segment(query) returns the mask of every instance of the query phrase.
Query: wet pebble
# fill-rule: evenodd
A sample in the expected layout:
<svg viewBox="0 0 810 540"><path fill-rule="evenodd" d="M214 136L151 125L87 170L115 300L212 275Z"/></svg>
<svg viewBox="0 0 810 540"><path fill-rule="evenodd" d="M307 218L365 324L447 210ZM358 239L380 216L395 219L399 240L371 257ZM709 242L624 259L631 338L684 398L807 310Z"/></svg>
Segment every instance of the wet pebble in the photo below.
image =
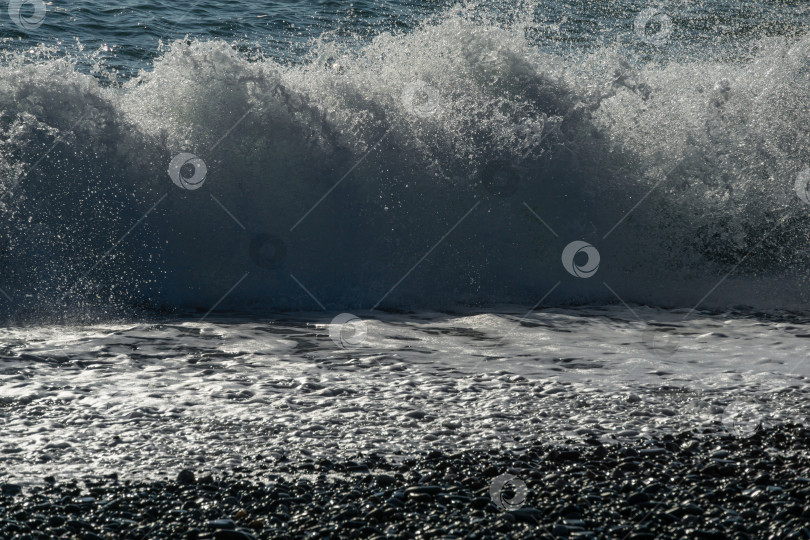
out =
<svg viewBox="0 0 810 540"><path fill-rule="evenodd" d="M535 538L544 533L571 538L647 538L806 537L810 518L805 502L810 494L810 459L806 452L810 439L806 428L796 426L763 429L747 439L736 439L724 433L674 433L666 437L573 448L529 440L520 451L467 451L450 454L435 450L394 463L376 455L352 455L349 461L311 460L306 454L276 462L267 470L243 468L194 480L182 470L173 481L152 482L114 479L57 482L52 480L23 490L18 484L4 483L0 492L0 538L33 537L130 538L173 537L220 539L343 537L450 538ZM507 473L515 479L493 495L493 481ZM520 501L513 485L522 481L527 487ZM734 475L721 474L723 467L733 469Z"/></svg>

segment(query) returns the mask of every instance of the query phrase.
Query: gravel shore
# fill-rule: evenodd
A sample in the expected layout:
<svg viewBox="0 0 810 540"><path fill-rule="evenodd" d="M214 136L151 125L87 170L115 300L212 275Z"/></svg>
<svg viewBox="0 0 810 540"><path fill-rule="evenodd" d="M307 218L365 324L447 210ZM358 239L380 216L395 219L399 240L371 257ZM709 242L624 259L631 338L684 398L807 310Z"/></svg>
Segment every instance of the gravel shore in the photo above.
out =
<svg viewBox="0 0 810 540"><path fill-rule="evenodd" d="M345 460L289 458L278 452L255 456L255 464L217 477L188 470L167 472L167 481L135 482L112 476L57 483L52 477L30 487L3 483L0 499L0 538L204 538L227 539L270 538L682 538L810 538L810 452L810 431L803 426L782 425L759 430L744 439L722 432L684 432L632 443L605 444L594 438L566 445L535 442L519 450L467 451L453 455L436 451L397 462L372 454Z"/></svg>

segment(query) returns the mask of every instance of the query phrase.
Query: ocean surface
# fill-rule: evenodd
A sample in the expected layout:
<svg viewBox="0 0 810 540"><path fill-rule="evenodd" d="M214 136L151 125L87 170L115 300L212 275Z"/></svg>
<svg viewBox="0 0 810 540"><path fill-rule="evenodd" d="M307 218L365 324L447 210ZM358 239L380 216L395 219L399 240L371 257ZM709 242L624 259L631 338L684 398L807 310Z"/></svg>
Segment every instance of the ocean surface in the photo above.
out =
<svg viewBox="0 0 810 540"><path fill-rule="evenodd" d="M516 445L539 436L575 444L586 434L612 441L681 429L725 430L743 438L765 424L807 420L810 264L810 5L796 1L507 1L245 2L209 0L182 3L12 0L0 12L0 419L0 471L24 481L54 472L121 471L147 476L190 464L216 469L247 465L259 452L325 454L375 451L398 456L438 448Z"/></svg>

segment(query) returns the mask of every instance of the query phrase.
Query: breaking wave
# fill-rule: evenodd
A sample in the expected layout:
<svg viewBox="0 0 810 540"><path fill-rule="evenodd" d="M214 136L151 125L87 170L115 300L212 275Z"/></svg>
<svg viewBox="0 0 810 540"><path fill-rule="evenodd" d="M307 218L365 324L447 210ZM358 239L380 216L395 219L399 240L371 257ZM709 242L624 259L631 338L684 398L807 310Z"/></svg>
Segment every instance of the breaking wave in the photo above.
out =
<svg viewBox="0 0 810 540"><path fill-rule="evenodd" d="M592 303L617 302L708 308L743 306L803 309L808 299L810 208L797 196L810 155L810 38L763 38L749 55L728 60L635 61L606 45L578 53L543 50L528 40L526 29L454 8L406 34L382 34L358 47L322 37L306 61L292 65L245 55L223 40L176 41L145 71L121 85L103 84L101 76L83 73L71 59L39 51L7 55L0 68L0 278L2 309L13 316L147 308L278 310L450 308L463 305ZM561 254L574 240L590 244L598 254L598 269L584 278L566 270ZM594 264L577 259L572 267Z"/></svg>

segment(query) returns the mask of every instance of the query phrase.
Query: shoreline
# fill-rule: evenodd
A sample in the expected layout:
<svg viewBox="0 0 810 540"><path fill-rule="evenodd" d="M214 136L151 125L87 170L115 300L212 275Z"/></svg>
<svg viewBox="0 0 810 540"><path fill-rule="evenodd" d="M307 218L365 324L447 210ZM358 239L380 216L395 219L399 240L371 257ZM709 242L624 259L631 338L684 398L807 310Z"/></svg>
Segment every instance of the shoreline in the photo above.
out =
<svg viewBox="0 0 810 540"><path fill-rule="evenodd" d="M145 538L149 537L230 539L332 537L395 538L443 537L448 538L705 538L810 538L810 510L800 501L810 498L810 431L805 427L786 424L760 429L744 439L721 433L679 432L642 441L605 445L593 437L582 448L534 442L519 450L466 451L455 454L433 451L398 463L373 453L340 460L280 456L257 456L255 466L237 468L226 475L197 477L193 471L164 471L175 476L163 482L130 481L111 476L59 482L50 477L46 484L22 487L3 483L0 498L0 537Z"/></svg>

